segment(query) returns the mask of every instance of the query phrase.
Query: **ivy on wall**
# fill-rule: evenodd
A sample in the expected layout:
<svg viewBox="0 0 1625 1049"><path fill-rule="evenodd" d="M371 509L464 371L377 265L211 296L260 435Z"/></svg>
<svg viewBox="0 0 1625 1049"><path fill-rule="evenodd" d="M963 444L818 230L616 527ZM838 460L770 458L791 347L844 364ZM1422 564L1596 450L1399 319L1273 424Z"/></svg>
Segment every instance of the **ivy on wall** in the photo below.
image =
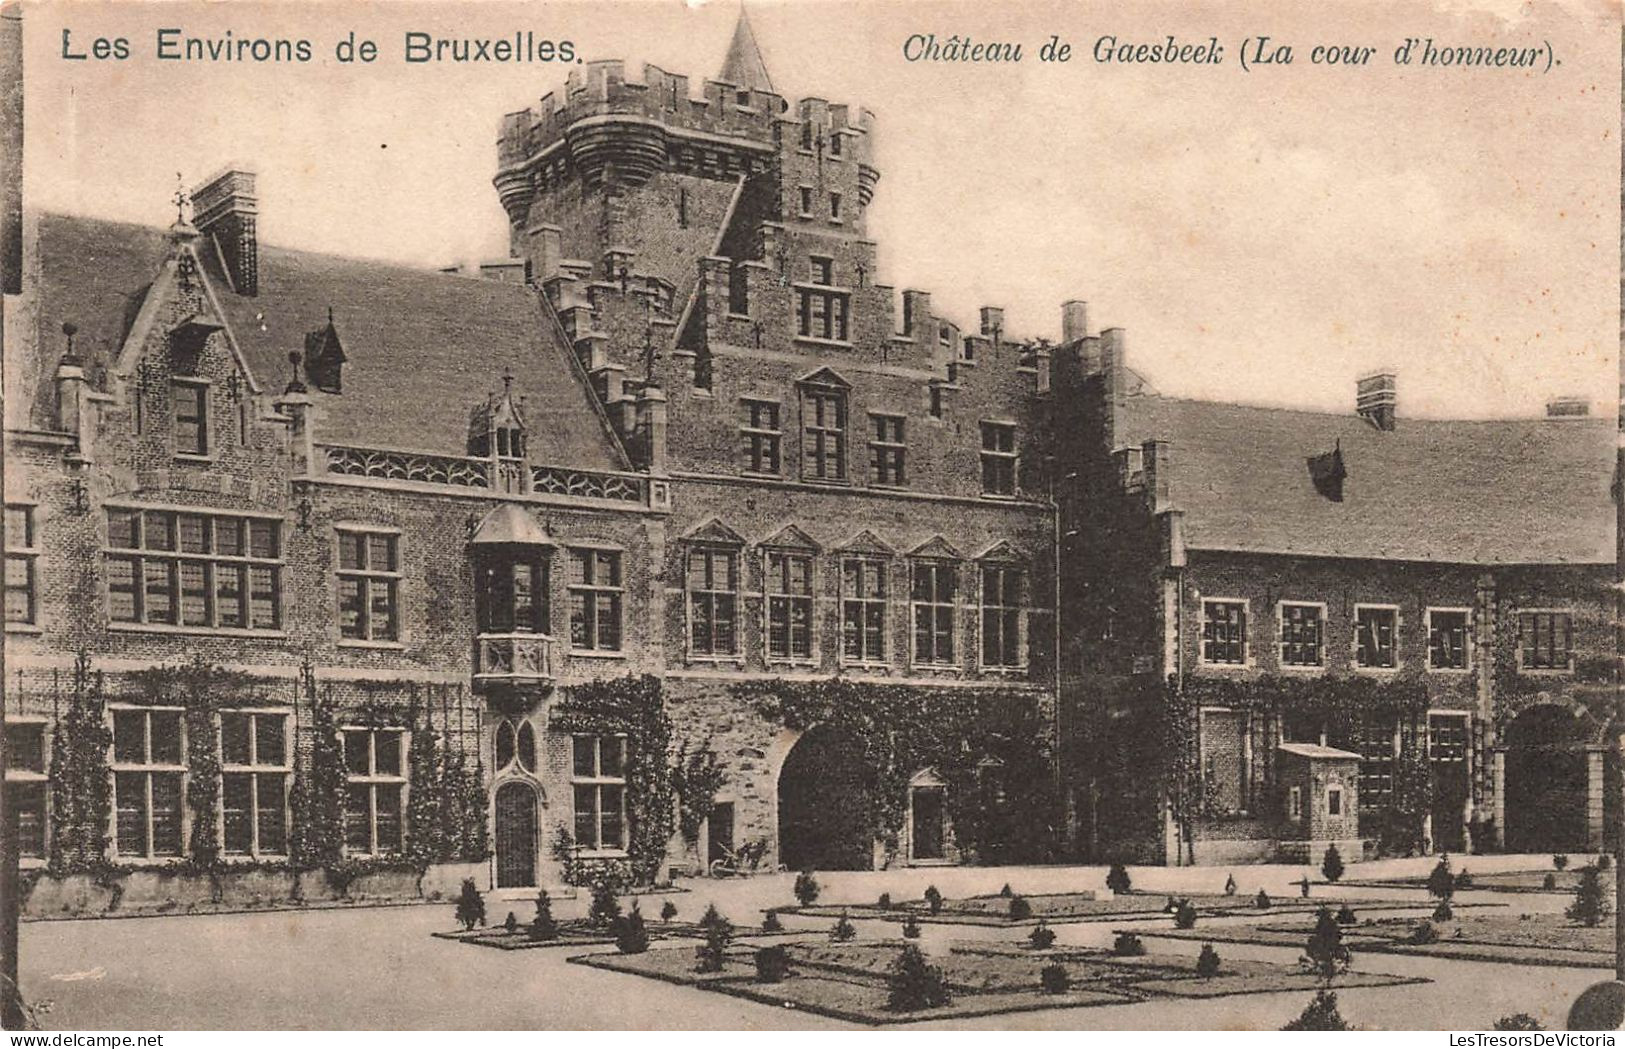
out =
<svg viewBox="0 0 1625 1049"><path fill-rule="evenodd" d="M113 738L106 724L104 682L101 672L91 673L88 655L81 653L76 662L68 704L54 727L48 776L52 821L48 867L53 875L100 872L107 868L108 828L112 810L111 784L107 756Z"/></svg>
<svg viewBox="0 0 1625 1049"><path fill-rule="evenodd" d="M299 687L309 718L309 756L307 761L296 761L292 800L293 822L291 857L295 865L304 869L335 868L342 862L344 841L343 802L346 780L335 707L331 694L318 695L313 669L308 663L302 668Z"/></svg>
<svg viewBox="0 0 1625 1049"><path fill-rule="evenodd" d="M661 679L649 675L599 679L571 687L567 700L553 711L550 727L554 732L601 735L625 734L627 738L626 797L628 829L627 867L631 880L646 884L656 879L673 829L675 804L670 763L670 721L665 711ZM567 878L574 869L577 880L591 877L590 871L570 862L575 850L566 827L555 843L555 856L563 849Z"/></svg>
<svg viewBox="0 0 1625 1049"><path fill-rule="evenodd" d="M813 681L766 680L741 682L731 686L731 693L771 721L801 732L823 724L840 731L858 750L852 756L870 774L873 787L863 801L874 836L895 854L907 813L909 780L920 770L932 769L948 786L944 802L959 848L985 862L1035 862L1049 858L1054 850L1059 808L1052 777L1044 772L1053 757L1047 742L1052 730L1034 693L1002 688L935 689L881 682L863 682L838 677Z"/></svg>
<svg viewBox="0 0 1625 1049"><path fill-rule="evenodd" d="M716 754L706 742L691 749L685 740L679 747L672 766L672 786L678 798L678 827L685 841L690 844L697 842L700 828L714 806L716 794L727 781L726 772L719 766Z"/></svg>

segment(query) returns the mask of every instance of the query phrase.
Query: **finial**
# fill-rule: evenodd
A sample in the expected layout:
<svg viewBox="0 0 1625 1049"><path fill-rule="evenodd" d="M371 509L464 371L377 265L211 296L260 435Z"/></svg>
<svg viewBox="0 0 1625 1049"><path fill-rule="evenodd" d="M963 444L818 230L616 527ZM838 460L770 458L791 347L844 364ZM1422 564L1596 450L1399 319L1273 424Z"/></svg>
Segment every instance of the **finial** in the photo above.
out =
<svg viewBox="0 0 1625 1049"><path fill-rule="evenodd" d="M305 393L309 391L300 378L299 369L302 357L298 351L292 351L287 355L291 368L291 378L285 389L285 394Z"/></svg>
<svg viewBox="0 0 1625 1049"><path fill-rule="evenodd" d="M333 308L330 303L327 307L328 324L331 328L334 324L334 315Z"/></svg>
<svg viewBox="0 0 1625 1049"><path fill-rule="evenodd" d="M184 224L184 208L188 200L184 187L183 173L176 171L176 189L171 201L176 205L176 224Z"/></svg>
<svg viewBox="0 0 1625 1049"><path fill-rule="evenodd" d="M78 329L76 324L71 321L66 321L62 324L61 329L66 338L66 348L63 359L67 363L77 363L78 359L74 352L73 341Z"/></svg>

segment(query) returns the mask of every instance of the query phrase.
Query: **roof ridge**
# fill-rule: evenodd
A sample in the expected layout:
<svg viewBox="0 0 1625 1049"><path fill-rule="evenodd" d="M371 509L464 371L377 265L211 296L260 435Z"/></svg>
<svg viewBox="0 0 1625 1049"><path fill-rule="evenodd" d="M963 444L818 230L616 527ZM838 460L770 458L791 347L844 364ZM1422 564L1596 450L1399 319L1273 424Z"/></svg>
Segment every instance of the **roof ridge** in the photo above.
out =
<svg viewBox="0 0 1625 1049"><path fill-rule="evenodd" d="M1265 404L1142 392L1129 394L1126 399L1129 406L1135 402L1152 400L1169 403L1209 406L1222 409L1300 415L1359 422L1362 418L1354 411L1338 411L1301 406ZM1400 425L1410 423L1464 425L1490 425L1560 423L1565 425L1588 424L1609 424L1613 421L1602 415L1575 416L1555 419L1542 415L1526 415L1471 418L1404 415L1399 418Z"/></svg>

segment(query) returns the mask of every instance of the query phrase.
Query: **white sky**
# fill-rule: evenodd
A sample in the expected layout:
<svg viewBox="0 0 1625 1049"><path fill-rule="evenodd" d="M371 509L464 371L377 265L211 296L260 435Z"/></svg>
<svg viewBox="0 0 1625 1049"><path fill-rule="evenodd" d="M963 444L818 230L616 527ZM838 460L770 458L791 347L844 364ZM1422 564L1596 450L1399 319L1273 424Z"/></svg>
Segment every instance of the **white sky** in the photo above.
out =
<svg viewBox="0 0 1625 1049"><path fill-rule="evenodd" d="M1552 394L1584 393L1609 415L1618 377L1620 44L1618 7L1579 0L1565 8L1443 0L1433 9L1414 3L1032 4L751 2L751 18L777 88L790 97L815 95L875 110L881 181L868 219L887 283L932 291L934 308L969 326L979 305L1003 305L1011 334L1057 337L1062 300L1088 299L1092 325L1127 328L1132 362L1166 393L1349 410L1357 372L1396 366L1404 415L1536 414ZM506 37L521 29L572 41L585 59L646 60L699 81L719 69L738 8L731 3L663 3L55 4L28 9L26 194L30 206L167 225L177 170L190 184L233 159L260 173L262 240L283 245L427 265L506 253L505 219L491 187L498 119L563 84L562 65L406 65L399 60L403 32ZM153 29L164 24L197 36L306 36L317 54L308 66L156 62ZM1562 65L1546 72L1395 68L1390 55L1407 35L1455 44L1550 45ZM1109 32L1126 41L1220 37L1224 66L1100 66L1089 59L1094 40ZM1027 58L1015 66L907 64L901 42L913 32L1024 42ZM1293 66L1243 73L1234 60L1242 38L1259 32L1295 46ZM80 47L101 36L130 38L128 62L65 62L59 55L64 27ZM1311 66L1314 43L1371 44L1378 55L1360 71ZM373 66L335 64L331 45L351 29L381 44ZM1053 32L1074 45L1069 64L1041 65L1035 49Z"/></svg>

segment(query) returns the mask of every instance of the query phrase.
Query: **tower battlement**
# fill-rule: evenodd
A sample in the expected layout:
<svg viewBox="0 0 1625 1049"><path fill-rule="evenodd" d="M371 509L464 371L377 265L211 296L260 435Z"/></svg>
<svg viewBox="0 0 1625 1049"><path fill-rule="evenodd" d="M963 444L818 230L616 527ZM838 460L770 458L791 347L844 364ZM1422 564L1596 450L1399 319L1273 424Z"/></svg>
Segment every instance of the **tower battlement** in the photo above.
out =
<svg viewBox="0 0 1625 1049"><path fill-rule="evenodd" d="M874 116L870 111L811 97L793 102L768 89L716 79L705 79L700 96L690 95L690 78L644 63L640 80L627 79L622 60L601 60L571 71L562 92L546 94L536 106L505 115L498 145L499 169L494 181L512 222L520 223L534 194L577 174L593 185L609 176L636 184L663 170L676 170L726 180L767 170L783 151L819 153L832 162L850 163L857 171L860 203L867 204L879 175L873 163Z"/></svg>

